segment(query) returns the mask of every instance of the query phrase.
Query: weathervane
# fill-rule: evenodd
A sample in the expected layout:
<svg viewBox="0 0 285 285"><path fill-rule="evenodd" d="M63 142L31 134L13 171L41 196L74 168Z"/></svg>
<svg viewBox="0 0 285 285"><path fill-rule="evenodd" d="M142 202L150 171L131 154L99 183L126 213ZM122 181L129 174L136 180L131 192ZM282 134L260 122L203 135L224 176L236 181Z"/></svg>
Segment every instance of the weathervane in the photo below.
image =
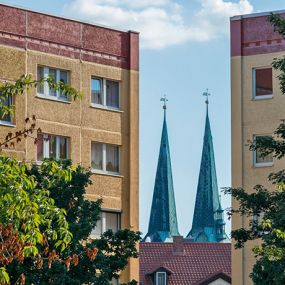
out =
<svg viewBox="0 0 285 285"><path fill-rule="evenodd" d="M203 96L206 96L206 100L205 102L208 106L209 102L209 96L211 95L208 91L208 87L205 92L204 91Z"/></svg>
<svg viewBox="0 0 285 285"><path fill-rule="evenodd" d="M169 100L165 97L167 96L165 94L164 97L159 100L164 102L163 109L166 110L167 109L166 104L166 102Z"/></svg>

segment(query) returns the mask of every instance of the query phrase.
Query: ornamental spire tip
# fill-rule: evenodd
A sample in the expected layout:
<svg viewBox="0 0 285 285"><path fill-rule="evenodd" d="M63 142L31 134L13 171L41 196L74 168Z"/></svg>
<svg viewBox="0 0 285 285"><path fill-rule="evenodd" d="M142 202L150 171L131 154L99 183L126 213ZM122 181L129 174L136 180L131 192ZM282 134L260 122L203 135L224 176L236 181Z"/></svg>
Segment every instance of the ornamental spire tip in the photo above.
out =
<svg viewBox="0 0 285 285"><path fill-rule="evenodd" d="M208 108L209 100L209 96L211 95L208 91L208 87L204 93L203 91L203 96L206 96L206 101L205 102L207 105Z"/></svg>

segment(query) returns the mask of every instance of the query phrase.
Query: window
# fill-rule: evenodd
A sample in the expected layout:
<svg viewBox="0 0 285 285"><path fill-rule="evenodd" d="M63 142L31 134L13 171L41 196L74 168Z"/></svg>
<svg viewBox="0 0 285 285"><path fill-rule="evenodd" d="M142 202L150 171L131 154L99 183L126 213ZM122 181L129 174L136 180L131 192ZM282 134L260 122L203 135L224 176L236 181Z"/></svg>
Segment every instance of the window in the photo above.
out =
<svg viewBox="0 0 285 285"><path fill-rule="evenodd" d="M262 227L262 222L264 218L264 212L260 212L253 215L252 223L252 227L255 232L260 236L261 236L265 235L269 233L269 231Z"/></svg>
<svg viewBox="0 0 285 285"><path fill-rule="evenodd" d="M273 86L272 73L272 69L271 67L269 68L261 68L253 69L253 97L256 99L272 98L273 94Z"/></svg>
<svg viewBox="0 0 285 285"><path fill-rule="evenodd" d="M37 79L48 78L48 77L52 78L57 82L62 82L65 84L69 84L69 71L57 69L49 67L45 67L39 66L37 72ZM44 84L39 84L37 87L37 92L38 96L44 97L52 99L68 101L67 95L62 92L64 91L60 90L56 90L53 88L49 87L47 82L44 82Z"/></svg>
<svg viewBox="0 0 285 285"><path fill-rule="evenodd" d="M45 158L64 159L68 159L69 157L69 138L60 136L57 136L45 134L39 134L37 138L37 161L41 161Z"/></svg>
<svg viewBox="0 0 285 285"><path fill-rule="evenodd" d="M100 220L97 221L96 227L92 230L91 234L91 238L100 238L100 237L104 232L108 230L112 230L113 232L117 232L120 228L120 213L116 212L112 212L102 211L100 214Z"/></svg>
<svg viewBox="0 0 285 285"><path fill-rule="evenodd" d="M260 151L258 150L254 150L253 155L254 162L254 166L260 167L263 166L272 166L273 164L273 155L271 154L269 154L264 157L262 156ZM268 137L269 136L256 136L258 135L254 136L254 142L257 143L260 139Z"/></svg>
<svg viewBox="0 0 285 285"><path fill-rule="evenodd" d="M93 106L98 106L98 105L113 109L119 109L119 83L120 82L111 80L99 78L92 77L91 80L91 102Z"/></svg>
<svg viewBox="0 0 285 285"><path fill-rule="evenodd" d="M4 108L6 107L11 108L12 104L12 96L4 97L5 96L1 97L2 107L0 107L2 113L2 110L5 111ZM12 125L13 121L12 120L12 115L11 113L3 115L1 113L0 120L0 124L11 125Z"/></svg>
<svg viewBox="0 0 285 285"><path fill-rule="evenodd" d="M156 275L156 285L166 285L166 272L157 272Z"/></svg>
<svg viewBox="0 0 285 285"><path fill-rule="evenodd" d="M117 174L119 173L119 146L115 145L106 144L98 143L93 142L91 145L91 165L92 169L108 173L112 173Z"/></svg>

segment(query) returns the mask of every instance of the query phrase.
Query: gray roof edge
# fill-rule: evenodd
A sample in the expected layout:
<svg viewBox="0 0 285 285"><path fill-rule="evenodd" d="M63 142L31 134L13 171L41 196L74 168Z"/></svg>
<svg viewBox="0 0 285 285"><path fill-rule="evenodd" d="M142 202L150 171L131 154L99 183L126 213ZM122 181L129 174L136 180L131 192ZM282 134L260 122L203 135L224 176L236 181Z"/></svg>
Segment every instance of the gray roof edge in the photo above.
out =
<svg viewBox="0 0 285 285"><path fill-rule="evenodd" d="M86 24L103 28L110 30L121 32L130 33L134 33L139 34L139 32L137 31L122 29L106 25L100 24L90 21L68 17L66 17L50 13L45 12L40 10L27 8L23 6L5 3L6 2L1 1L0 4L0 6L4 6L18 9L31 12L37 13L48 16L56 18L63 19L75 22Z"/></svg>
<svg viewBox="0 0 285 285"><path fill-rule="evenodd" d="M285 12L284 8L283 10L278 10L263 12L252 13L250 14L238 15L231 17L230 18L231 21L239 20L249 18L257 17L268 16L272 13L277 14L275 13L280 14L281 14L285 13Z"/></svg>

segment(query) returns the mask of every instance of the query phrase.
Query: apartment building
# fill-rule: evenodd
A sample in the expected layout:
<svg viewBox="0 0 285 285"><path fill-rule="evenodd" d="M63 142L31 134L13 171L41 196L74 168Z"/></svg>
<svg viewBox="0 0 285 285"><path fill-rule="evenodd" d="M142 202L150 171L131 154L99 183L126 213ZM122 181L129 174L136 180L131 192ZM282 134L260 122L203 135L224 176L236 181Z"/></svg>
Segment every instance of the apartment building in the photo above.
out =
<svg viewBox="0 0 285 285"><path fill-rule="evenodd" d="M231 86L232 92L231 96L232 120L232 187L242 187L249 192L253 192L253 187L257 184L261 184L271 189L272 187L267 178L270 173L279 169L284 169L284 162L276 160L269 156L262 158L258 152L251 152L248 148L248 140L252 141L257 140L263 136L271 135L284 118L285 97L281 92L277 78L278 72L272 68L271 64L274 58L285 56L285 40L279 34L274 32L272 27L268 20L269 13L250 14L231 18ZM251 273L253 264L255 261L251 249L257 243L255 242L248 242L244 248L240 250L235 250L232 244L232 285L247 285L252 284L249 274ZM232 222L232 229L247 227L251 218L242 217L238 215L234 215ZM231 204L235 209L238 205L234 199ZM285 11L279 11L283 15Z"/></svg>
<svg viewBox="0 0 285 285"><path fill-rule="evenodd" d="M36 12L20 8L0 4L0 80L13 82L23 74L30 73L38 79L49 75L71 85L84 94L83 100L72 101L59 91L50 89L46 84L14 98L8 98L5 103L15 105L15 116L4 116L0 122L0 137L4 138L8 132L23 129L25 125L25 118L35 115L37 119L37 126L42 129L43 134L38 136L37 145L29 138L16 145L14 149L5 152L28 161L40 161L44 158L71 158L75 164L81 164L85 167L91 167L94 174L92 178L94 184L89 188L87 197L91 200L103 199L102 219L92 233L95 237L107 229L129 228L136 231L139 227L139 123L139 34L131 31L123 31ZM138 280L138 260L131 260L128 267L121 276L121 283L134 279Z"/></svg>

